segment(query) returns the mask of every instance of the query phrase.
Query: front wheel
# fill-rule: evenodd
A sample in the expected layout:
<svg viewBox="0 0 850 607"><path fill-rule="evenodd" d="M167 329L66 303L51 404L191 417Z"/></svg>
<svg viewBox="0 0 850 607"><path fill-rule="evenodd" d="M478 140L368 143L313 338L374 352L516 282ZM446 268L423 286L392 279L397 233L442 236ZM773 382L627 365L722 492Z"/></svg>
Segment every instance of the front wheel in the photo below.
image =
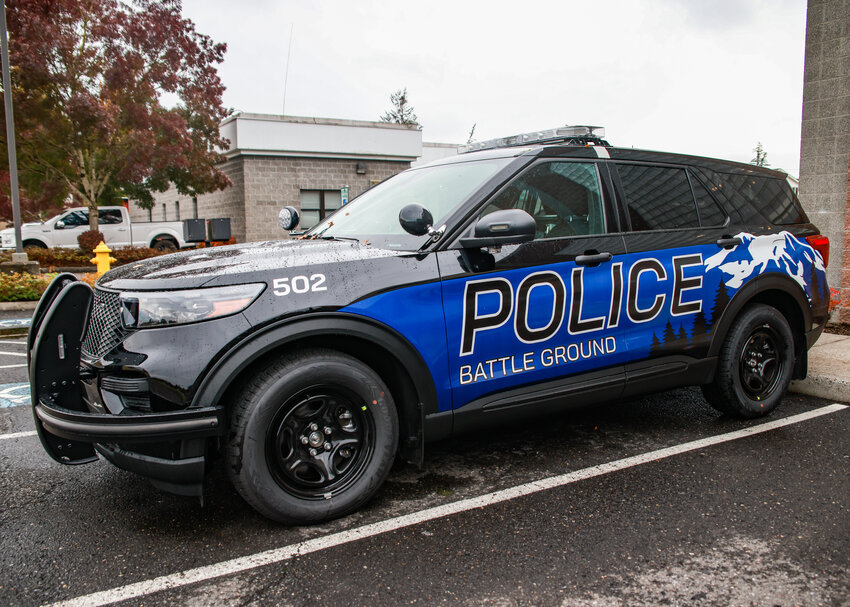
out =
<svg viewBox="0 0 850 607"><path fill-rule="evenodd" d="M227 455L227 469L233 484L244 499L263 515L287 524L309 524L341 516L357 509L375 493L389 473L397 448L398 424L395 405L383 381L372 369L350 356L330 350L316 349L287 355L267 366L250 381L233 413Z"/></svg>
<svg viewBox="0 0 850 607"><path fill-rule="evenodd" d="M705 397L713 407L724 413L738 417L753 418L766 415L778 405L791 380L794 363L794 341L791 329L785 317L773 307L761 304L754 304L746 307L730 328L720 353L714 381L702 387Z"/></svg>

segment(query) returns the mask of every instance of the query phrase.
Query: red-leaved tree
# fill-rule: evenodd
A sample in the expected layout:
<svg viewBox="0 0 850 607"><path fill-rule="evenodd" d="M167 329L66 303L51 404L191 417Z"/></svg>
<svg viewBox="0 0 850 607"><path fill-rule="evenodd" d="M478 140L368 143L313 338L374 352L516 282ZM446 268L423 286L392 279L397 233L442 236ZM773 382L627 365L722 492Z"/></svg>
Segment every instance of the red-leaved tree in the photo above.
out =
<svg viewBox="0 0 850 607"><path fill-rule="evenodd" d="M192 21L182 18L180 0L8 0L7 10L13 95L21 181L26 197L36 199L30 192L54 194L54 204L70 193L89 207L90 229L97 230L97 203L113 204L119 195L128 196L145 209L153 205L153 192L165 191L172 182L181 194L194 195L226 187L231 182L215 165L223 160L218 152L228 144L219 135L219 123L227 116L221 98L224 89L215 66L222 61L226 47L197 32ZM163 106L163 99L177 101L174 107Z"/></svg>

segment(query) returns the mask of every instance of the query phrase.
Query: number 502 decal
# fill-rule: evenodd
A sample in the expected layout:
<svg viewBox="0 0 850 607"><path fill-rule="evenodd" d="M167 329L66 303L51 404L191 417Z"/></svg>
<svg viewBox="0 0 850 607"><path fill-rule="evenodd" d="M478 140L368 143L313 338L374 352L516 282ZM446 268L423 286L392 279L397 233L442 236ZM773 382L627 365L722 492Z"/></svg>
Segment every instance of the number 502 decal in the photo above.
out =
<svg viewBox="0 0 850 607"><path fill-rule="evenodd" d="M326 278L324 274L315 274L310 276L298 276L274 279L273 284L274 294L278 296L285 296L291 293L301 294L309 292L327 291L327 287L324 285Z"/></svg>

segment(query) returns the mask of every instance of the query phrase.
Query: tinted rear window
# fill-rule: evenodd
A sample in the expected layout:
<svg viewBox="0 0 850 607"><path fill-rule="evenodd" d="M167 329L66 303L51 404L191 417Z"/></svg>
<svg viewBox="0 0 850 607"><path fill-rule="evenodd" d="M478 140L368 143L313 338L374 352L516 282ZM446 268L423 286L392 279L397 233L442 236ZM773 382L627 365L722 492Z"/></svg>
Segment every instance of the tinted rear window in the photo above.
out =
<svg viewBox="0 0 850 607"><path fill-rule="evenodd" d="M730 191L743 198L773 224L784 225L810 222L790 186L784 179L780 179L761 176L745 175L720 174L720 179L732 186L724 189L728 195Z"/></svg>

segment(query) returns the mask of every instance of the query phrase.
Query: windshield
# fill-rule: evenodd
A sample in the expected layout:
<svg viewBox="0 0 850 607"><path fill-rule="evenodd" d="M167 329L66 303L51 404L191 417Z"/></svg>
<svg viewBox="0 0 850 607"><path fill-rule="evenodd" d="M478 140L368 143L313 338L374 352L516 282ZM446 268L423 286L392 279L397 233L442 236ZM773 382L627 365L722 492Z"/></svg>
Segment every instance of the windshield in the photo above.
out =
<svg viewBox="0 0 850 607"><path fill-rule="evenodd" d="M429 210L433 217L435 227L441 226L446 218L468 197L500 170L509 164L515 158L498 158L478 161L455 163L409 170L395 176L365 192L316 226L306 234L306 238L353 238L379 246L396 249L416 250L427 240L427 236L413 236L404 231L398 220L400 210L408 204L417 203Z"/></svg>

